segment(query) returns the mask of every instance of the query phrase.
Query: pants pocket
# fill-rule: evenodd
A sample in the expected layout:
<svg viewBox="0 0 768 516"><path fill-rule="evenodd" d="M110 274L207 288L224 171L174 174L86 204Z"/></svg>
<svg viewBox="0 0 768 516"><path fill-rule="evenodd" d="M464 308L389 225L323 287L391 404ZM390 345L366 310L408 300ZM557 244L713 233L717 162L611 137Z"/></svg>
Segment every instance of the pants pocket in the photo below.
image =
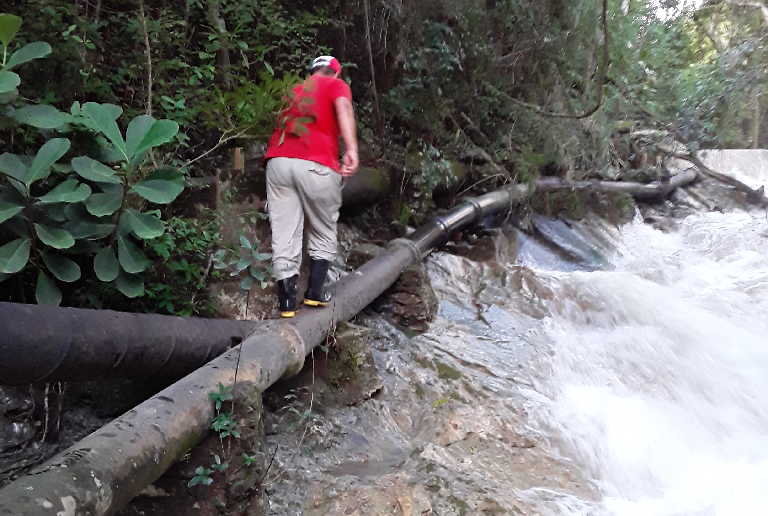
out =
<svg viewBox="0 0 768 516"><path fill-rule="evenodd" d="M327 168L323 167L314 167L309 169L309 172L322 177L325 177L332 173L334 173L333 171Z"/></svg>

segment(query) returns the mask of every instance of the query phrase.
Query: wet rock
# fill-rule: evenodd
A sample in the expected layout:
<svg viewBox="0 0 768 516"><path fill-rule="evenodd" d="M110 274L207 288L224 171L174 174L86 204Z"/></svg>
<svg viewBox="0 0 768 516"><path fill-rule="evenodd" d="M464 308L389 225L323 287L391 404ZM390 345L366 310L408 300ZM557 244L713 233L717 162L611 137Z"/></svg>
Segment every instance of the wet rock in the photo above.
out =
<svg viewBox="0 0 768 516"><path fill-rule="evenodd" d="M404 271L395 283L372 304L375 310L392 319L396 324L417 332L421 332L426 330L430 321L434 318L437 310L437 299L423 265L417 264L411 266ZM385 249L369 243L362 243L351 248L347 257L348 266L356 268L379 255Z"/></svg>
<svg viewBox="0 0 768 516"><path fill-rule="evenodd" d="M338 403L348 405L356 405L371 398L384 387L375 364L371 351L373 335L370 329L346 323L338 327L334 337L334 349L337 356L328 364L328 379L332 385L338 388Z"/></svg>
<svg viewBox="0 0 768 516"><path fill-rule="evenodd" d="M606 266L607 261L593 244L579 232L573 230L572 224L565 220L546 217L535 214L532 219L534 228L541 239L569 259L587 269L598 269Z"/></svg>
<svg viewBox="0 0 768 516"><path fill-rule="evenodd" d="M0 386L0 454L7 453L13 449L30 442L34 437L36 430L32 416L34 405L31 390L27 387L18 387Z"/></svg>
<svg viewBox="0 0 768 516"><path fill-rule="evenodd" d="M388 316L399 325L417 332L422 332L427 330L429 323L434 317L437 312L438 302L423 265L417 264L406 269L400 276L393 286L384 293L374 304L377 310Z"/></svg>
<svg viewBox="0 0 768 516"><path fill-rule="evenodd" d="M324 486L311 486L303 512L304 516L323 516L334 515L357 516L419 516L432 514L432 505L426 490L423 486L410 482L406 475L398 474L393 474L381 478L377 485L373 486L357 487L339 492L335 497L329 498Z"/></svg>

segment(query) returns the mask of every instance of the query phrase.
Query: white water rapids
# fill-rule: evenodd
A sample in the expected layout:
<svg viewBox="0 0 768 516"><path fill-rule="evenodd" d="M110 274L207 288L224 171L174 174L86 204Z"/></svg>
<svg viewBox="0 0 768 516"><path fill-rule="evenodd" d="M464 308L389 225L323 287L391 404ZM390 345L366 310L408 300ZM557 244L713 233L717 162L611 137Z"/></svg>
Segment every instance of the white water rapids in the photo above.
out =
<svg viewBox="0 0 768 516"><path fill-rule="evenodd" d="M279 449L268 486L272 514L314 516L440 515L445 516L755 516L768 514L768 218L763 212L689 210L689 217L664 226L675 228L663 233L639 220L617 229L593 217L582 223L533 217L534 232L524 234L511 226L500 229L494 243L495 259L465 256L458 252L435 252L425 265L440 308L425 333L407 334L376 313L358 317L355 328L370 339L369 369L379 388L374 397L354 406L336 405L336 391L317 383L311 425L290 423L290 412L276 412L276 428L267 441L269 449ZM710 190L691 190L689 196L705 197ZM759 181L745 165L738 172Z"/></svg>
<svg viewBox="0 0 768 516"><path fill-rule="evenodd" d="M741 516L768 514L768 286L768 223L765 214L732 213L702 213L685 219L676 233L662 233L638 222L622 229L616 254L610 258L614 269L594 272L535 272L554 293L540 344L552 348L551 370L538 387L551 401L544 404L538 417L554 448L575 459L580 469L598 486L603 501L574 508L561 507L563 514L609 514L623 516L671 516L694 515Z"/></svg>

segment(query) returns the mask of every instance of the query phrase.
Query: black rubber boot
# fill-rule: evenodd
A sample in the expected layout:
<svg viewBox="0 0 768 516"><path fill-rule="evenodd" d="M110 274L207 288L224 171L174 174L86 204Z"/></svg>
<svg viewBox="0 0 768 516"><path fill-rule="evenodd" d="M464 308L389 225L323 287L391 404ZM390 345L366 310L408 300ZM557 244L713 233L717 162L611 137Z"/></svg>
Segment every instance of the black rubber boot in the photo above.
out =
<svg viewBox="0 0 768 516"><path fill-rule="evenodd" d="M277 281L277 286L279 306L280 316L284 318L291 318L295 316L297 307L296 304L297 282L298 276L296 275L289 278Z"/></svg>
<svg viewBox="0 0 768 516"><path fill-rule="evenodd" d="M304 304L309 306L318 307L323 307L328 305L331 301L333 296L330 292L324 289L324 285L330 264L328 260L321 260L311 259L310 264L310 274L307 292L304 297Z"/></svg>

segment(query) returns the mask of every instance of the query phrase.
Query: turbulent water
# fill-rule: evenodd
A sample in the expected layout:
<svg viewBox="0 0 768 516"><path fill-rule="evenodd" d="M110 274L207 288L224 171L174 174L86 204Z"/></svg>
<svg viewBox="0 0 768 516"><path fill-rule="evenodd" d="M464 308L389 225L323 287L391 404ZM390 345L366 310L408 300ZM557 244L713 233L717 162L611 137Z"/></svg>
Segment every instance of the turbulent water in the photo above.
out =
<svg viewBox="0 0 768 516"><path fill-rule="evenodd" d="M533 239L511 228L497 236L497 261L477 262L448 253L434 253L426 268L440 303L439 314L424 334L409 337L375 315L356 321L367 328L382 388L375 397L354 407L325 406L315 397L312 422L292 434L279 421L267 444L293 451L277 453L274 481L266 485L274 514L330 515L442 515L746 516L768 514L768 236L768 218L764 213L730 212L695 213L674 224L674 231L661 232L639 220L619 228L594 222L583 225L539 218L533 222L539 236Z"/></svg>
<svg viewBox="0 0 768 516"><path fill-rule="evenodd" d="M539 344L551 349L550 373L538 385L549 399L539 407L538 419L555 447L572 456L598 487L603 500L592 509L616 515L756 515L768 512L768 358L766 309L768 304L768 228L764 215L710 213L687 218L676 233L664 234L638 223L622 229L618 252L610 259L614 268L604 271L559 273L536 270L536 277L554 293Z"/></svg>

